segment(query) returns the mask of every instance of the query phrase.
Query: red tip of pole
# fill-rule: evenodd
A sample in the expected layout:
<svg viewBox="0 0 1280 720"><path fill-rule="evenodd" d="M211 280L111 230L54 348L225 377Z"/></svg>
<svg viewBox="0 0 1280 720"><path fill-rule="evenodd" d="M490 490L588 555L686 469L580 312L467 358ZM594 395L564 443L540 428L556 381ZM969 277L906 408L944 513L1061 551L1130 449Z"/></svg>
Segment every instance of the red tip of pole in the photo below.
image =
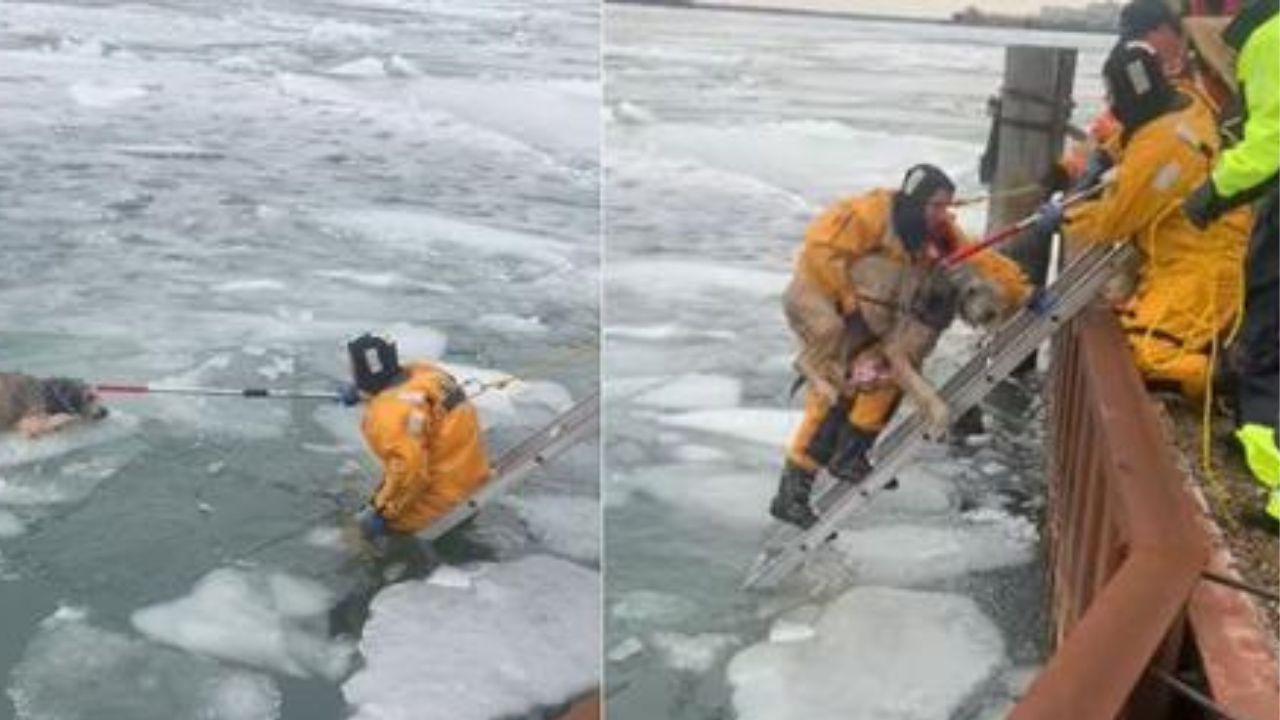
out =
<svg viewBox="0 0 1280 720"><path fill-rule="evenodd" d="M149 388L145 386L137 385L98 384L93 387L97 391L103 393L139 394L148 392Z"/></svg>

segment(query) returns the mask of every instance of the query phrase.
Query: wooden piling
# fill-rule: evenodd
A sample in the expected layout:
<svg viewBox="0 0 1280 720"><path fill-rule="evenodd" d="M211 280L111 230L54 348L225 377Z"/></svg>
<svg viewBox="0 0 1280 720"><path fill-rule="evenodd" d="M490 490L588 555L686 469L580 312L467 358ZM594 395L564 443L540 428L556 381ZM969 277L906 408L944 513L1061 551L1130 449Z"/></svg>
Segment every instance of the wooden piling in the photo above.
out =
<svg viewBox="0 0 1280 720"><path fill-rule="evenodd" d="M1006 48L1005 78L995 116L997 145L987 227L989 231L1007 226L1032 213L1044 199L1042 193L1021 191L1038 183L1061 155L1066 127L1069 119L1077 52L1075 48L1013 45ZM1034 283L1044 285L1050 252L1049 245L1028 232L1003 247L1005 253L1020 264Z"/></svg>

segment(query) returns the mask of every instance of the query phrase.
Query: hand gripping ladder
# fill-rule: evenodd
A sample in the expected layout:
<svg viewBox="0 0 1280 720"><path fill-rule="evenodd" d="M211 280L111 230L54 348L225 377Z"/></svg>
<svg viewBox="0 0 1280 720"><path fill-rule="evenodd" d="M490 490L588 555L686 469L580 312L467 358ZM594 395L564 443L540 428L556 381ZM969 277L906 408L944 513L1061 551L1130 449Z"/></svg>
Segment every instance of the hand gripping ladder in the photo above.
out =
<svg viewBox="0 0 1280 720"><path fill-rule="evenodd" d="M491 501L503 495L522 482L531 471L540 467L577 443L587 438L598 425L600 405L599 391L597 391L578 402L536 432L502 455L491 468L491 479L471 496L417 535L422 538L434 541L470 518Z"/></svg>
<svg viewBox="0 0 1280 720"><path fill-rule="evenodd" d="M947 380L940 393L955 418L982 400L1030 354L1064 324L1088 306L1117 268L1136 251L1130 243L1092 248L1073 262L1030 308L1024 308L1002 326L976 356ZM839 525L894 479L894 475L905 466L921 443L929 440L926 421L918 409L894 425L870 452L873 471L857 485L830 481L814 502L819 521L807 530L776 522L744 581L743 588L767 588L774 587L805 563L814 551L837 536Z"/></svg>

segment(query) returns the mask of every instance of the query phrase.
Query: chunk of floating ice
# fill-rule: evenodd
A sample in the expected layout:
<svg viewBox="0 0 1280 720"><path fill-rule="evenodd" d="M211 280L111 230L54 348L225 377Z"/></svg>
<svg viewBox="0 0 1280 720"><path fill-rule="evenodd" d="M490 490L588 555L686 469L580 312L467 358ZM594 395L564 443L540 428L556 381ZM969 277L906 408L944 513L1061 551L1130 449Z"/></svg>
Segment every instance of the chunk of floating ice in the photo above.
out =
<svg viewBox="0 0 1280 720"><path fill-rule="evenodd" d="M635 590L626 593L611 607L610 615L619 620L637 622L648 625L674 623L695 613L697 606L690 600L671 594L647 590Z"/></svg>
<svg viewBox="0 0 1280 720"><path fill-rule="evenodd" d="M343 532L342 528L330 526L328 527L320 527L312 529L305 537L304 542L315 547L336 550L345 550L347 546L343 539Z"/></svg>
<svg viewBox="0 0 1280 720"><path fill-rule="evenodd" d="M89 447L121 439L133 433L138 425L137 418L117 411L104 420L80 424L55 433L32 439L25 438L13 433L0 435L0 467L12 466L46 460Z"/></svg>
<svg viewBox="0 0 1280 720"><path fill-rule="evenodd" d="M420 69L413 63L409 60L397 54L393 54L385 62L387 74L394 77L416 77L422 74Z"/></svg>
<svg viewBox="0 0 1280 720"><path fill-rule="evenodd" d="M916 463L902 469L896 474L900 485L892 491L883 491L873 496L869 505L869 511L877 514L888 513L918 515L932 515L949 511L952 506L951 496L955 483L946 476L951 471L947 466L933 463Z"/></svg>
<svg viewBox="0 0 1280 720"><path fill-rule="evenodd" d="M320 615L332 604L333 598L326 589L312 582L280 574L256 575L228 568L211 571L197 582L190 595L177 600L147 607L133 613L132 623L138 631L155 640L194 652L300 677L313 674L335 680L346 672L350 659L350 648L303 629L303 620Z"/></svg>
<svg viewBox="0 0 1280 720"><path fill-rule="evenodd" d="M687 374L668 378L656 384L656 386L635 396L632 401L639 404L663 408L688 410L704 408L731 407L740 404L742 384L739 379L722 375L700 374Z"/></svg>
<svg viewBox="0 0 1280 720"><path fill-rule="evenodd" d="M383 61L372 57L364 57L329 69L327 73L331 75L354 78L381 78L387 75Z"/></svg>
<svg viewBox="0 0 1280 720"><path fill-rule="evenodd" d="M770 642L777 643L793 642L810 639L815 636L815 630L809 625L803 624L786 620L778 620L771 626L768 638Z"/></svg>
<svg viewBox="0 0 1280 720"><path fill-rule="evenodd" d="M735 471L696 464L655 465L632 473L617 473L611 476L612 482L625 492L643 494L668 504L678 512L695 515L699 517L746 526L762 526L768 522L767 507L777 485L777 476L762 472Z"/></svg>
<svg viewBox="0 0 1280 720"><path fill-rule="evenodd" d="M623 662L644 651L644 645L639 639L633 636L626 639L617 644L607 652L606 659L610 662L618 663Z"/></svg>
<svg viewBox="0 0 1280 720"><path fill-rule="evenodd" d="M84 461L67 463L59 468L55 476L45 472L40 464L7 471L8 478L0 478L0 503L15 505L38 505L77 502L87 498L104 481L113 476L138 452L136 447L121 452L113 449L105 455Z"/></svg>
<svg viewBox="0 0 1280 720"><path fill-rule="evenodd" d="M511 506L525 523L535 539L549 551L592 563L600 559L600 498L577 496L538 494L506 498L503 503Z"/></svg>
<svg viewBox="0 0 1280 720"><path fill-rule="evenodd" d="M651 643L667 666L676 670L700 674L710 671L722 654L739 644L739 640L731 635L715 633L704 633L696 635L689 635L671 632L658 632L652 636Z"/></svg>
<svg viewBox="0 0 1280 720"><path fill-rule="evenodd" d="M443 367L462 383L481 419L482 424L486 429L515 421L530 405L560 413L572 405L572 397L564 387L552 382L526 382L500 371L452 363L442 363Z"/></svg>
<svg viewBox="0 0 1280 720"><path fill-rule="evenodd" d="M391 324L387 331L395 339L400 356L407 362L422 359L434 361L444 355L449 341L446 334L432 327L400 322Z"/></svg>
<svg viewBox="0 0 1280 720"><path fill-rule="evenodd" d="M148 93L147 89L139 85L129 84L85 81L73 84L68 89L69 94L76 103L84 107L97 108L108 108L140 98L145 97Z"/></svg>
<svg viewBox="0 0 1280 720"><path fill-rule="evenodd" d="M573 247L561 241L541 236L508 230L433 213L392 210L341 210L324 215L321 221L338 229L360 234L389 245L421 251L424 247L462 248L472 255L482 257L506 257L528 261L556 268L569 268Z"/></svg>
<svg viewBox="0 0 1280 720"><path fill-rule="evenodd" d="M308 49L313 52L320 53L347 54L372 48L388 34L387 30L367 25L327 19L314 26L309 32L306 41Z"/></svg>
<svg viewBox="0 0 1280 720"><path fill-rule="evenodd" d="M279 280L266 278L230 281L212 286L212 291L222 293L265 292L284 290L287 286Z"/></svg>
<svg viewBox="0 0 1280 720"><path fill-rule="evenodd" d="M481 720L522 715L535 708L558 704L600 683L599 574L568 562L545 556L533 556L491 566L467 588L452 588L411 581L388 587L374 597L360 647L367 665L342 685L344 697L356 710L355 718L387 720Z"/></svg>
<svg viewBox="0 0 1280 720"><path fill-rule="evenodd" d="M12 672L8 691L19 718L129 718L133 720L172 720L176 718L199 718L211 720L270 720L279 716L282 695L271 678L257 673L228 669L212 660L192 656L87 625L83 611L61 610L43 621Z"/></svg>
<svg viewBox="0 0 1280 720"><path fill-rule="evenodd" d="M842 532L831 544L854 570L859 584L913 584L997 568L1024 564L1032 560L1034 543L1023 535L1015 523L941 527L922 525L887 525Z"/></svg>
<svg viewBox="0 0 1280 720"><path fill-rule="evenodd" d="M394 273L377 273L359 272L348 270L334 269L336 270L319 270L311 272L314 276L328 279L345 281L357 285L376 288L389 288L406 282L402 276Z"/></svg>
<svg viewBox="0 0 1280 720"><path fill-rule="evenodd" d="M733 703L741 720L823 718L922 720L949 717L981 683L988 679L1003 662L1004 650L1000 632L970 599L955 595L915 592L882 588L859 588L836 599L823 610L810 639L783 643L763 642L736 654L726 672L733 689Z"/></svg>
<svg viewBox="0 0 1280 720"><path fill-rule="evenodd" d="M499 333L516 334L543 334L549 329L538 317L528 317L506 314L488 314L480 317L477 322L482 327Z"/></svg>
<svg viewBox="0 0 1280 720"><path fill-rule="evenodd" d="M472 582L472 576L466 570L448 565L441 565L432 572L425 580L428 584L443 587L461 589L471 588Z"/></svg>
<svg viewBox="0 0 1280 720"><path fill-rule="evenodd" d="M658 419L661 423L677 427L729 436L757 443L783 447L793 429L797 426L801 417L801 412L777 409L741 407L721 410L702 410L662 416Z"/></svg>

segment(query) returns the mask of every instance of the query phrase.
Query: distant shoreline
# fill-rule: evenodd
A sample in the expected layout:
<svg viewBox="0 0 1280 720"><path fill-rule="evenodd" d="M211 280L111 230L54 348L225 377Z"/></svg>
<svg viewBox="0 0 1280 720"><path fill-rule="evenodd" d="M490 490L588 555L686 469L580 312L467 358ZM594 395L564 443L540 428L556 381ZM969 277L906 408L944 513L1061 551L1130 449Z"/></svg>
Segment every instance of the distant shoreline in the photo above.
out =
<svg viewBox="0 0 1280 720"><path fill-rule="evenodd" d="M811 17L817 18L964 27L982 27L1105 34L1115 34L1117 30L1070 24L1062 24L1046 22L1034 17L985 16L980 20L887 15L814 9L765 7L708 2L692 2L685 0L603 0L607 4L652 6L668 8L722 11L757 14Z"/></svg>

